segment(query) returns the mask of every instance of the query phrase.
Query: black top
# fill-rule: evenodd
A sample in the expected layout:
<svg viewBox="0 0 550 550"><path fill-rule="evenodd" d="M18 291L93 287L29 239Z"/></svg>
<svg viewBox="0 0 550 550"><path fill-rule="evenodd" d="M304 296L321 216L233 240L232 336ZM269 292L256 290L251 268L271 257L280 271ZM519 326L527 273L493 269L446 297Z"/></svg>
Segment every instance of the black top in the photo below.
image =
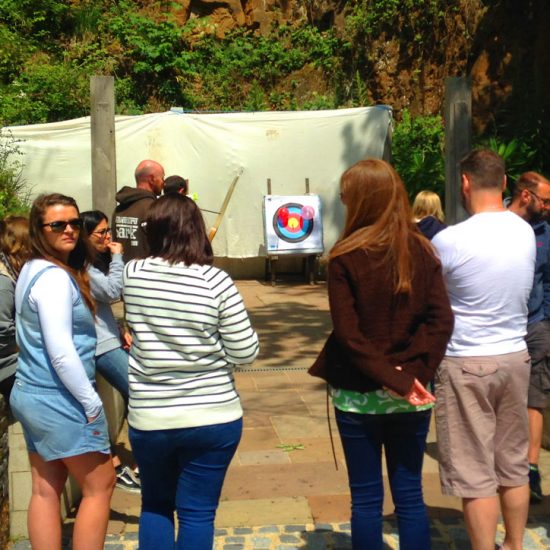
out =
<svg viewBox="0 0 550 550"><path fill-rule="evenodd" d="M430 240L439 232L448 226L433 216L428 216L417 222L417 226L424 236Z"/></svg>

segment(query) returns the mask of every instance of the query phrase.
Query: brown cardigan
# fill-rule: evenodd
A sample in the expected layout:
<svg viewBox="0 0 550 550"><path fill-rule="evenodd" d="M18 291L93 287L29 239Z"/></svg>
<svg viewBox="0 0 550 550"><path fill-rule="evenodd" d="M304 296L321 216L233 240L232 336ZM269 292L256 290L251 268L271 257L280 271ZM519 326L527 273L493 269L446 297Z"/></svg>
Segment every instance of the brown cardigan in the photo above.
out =
<svg viewBox="0 0 550 550"><path fill-rule="evenodd" d="M317 360L309 370L310 375L322 377L334 387L362 392L372 391L385 386L403 395L409 392L416 377L424 386L431 380L443 356L453 329L453 316L443 279L439 261L425 250L415 237L411 237L411 250L413 261L412 292L408 295L394 294L389 266L383 262L383 253L358 249L330 260L328 283L330 307L334 329ZM402 371L395 370L395 366L402 366Z"/></svg>

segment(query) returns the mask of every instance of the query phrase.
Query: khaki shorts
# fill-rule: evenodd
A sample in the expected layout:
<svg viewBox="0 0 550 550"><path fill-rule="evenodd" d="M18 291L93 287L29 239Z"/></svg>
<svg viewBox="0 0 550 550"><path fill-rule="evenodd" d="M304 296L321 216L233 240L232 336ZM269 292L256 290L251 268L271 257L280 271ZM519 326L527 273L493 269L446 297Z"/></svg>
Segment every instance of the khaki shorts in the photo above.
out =
<svg viewBox="0 0 550 550"><path fill-rule="evenodd" d="M487 357L445 357L438 370L435 379L437 399L435 409L441 486L442 493L467 498L489 497L496 495L500 486L513 487L524 485L528 480L528 464L527 455L529 438L527 410L527 396L530 372L530 359L526 351Z"/></svg>

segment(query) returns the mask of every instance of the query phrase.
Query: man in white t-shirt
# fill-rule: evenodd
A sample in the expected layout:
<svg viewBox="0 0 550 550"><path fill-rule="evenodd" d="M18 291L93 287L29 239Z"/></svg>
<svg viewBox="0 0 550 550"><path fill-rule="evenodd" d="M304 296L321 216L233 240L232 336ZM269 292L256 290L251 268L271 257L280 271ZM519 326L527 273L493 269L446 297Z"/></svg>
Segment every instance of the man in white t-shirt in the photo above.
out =
<svg viewBox="0 0 550 550"><path fill-rule="evenodd" d="M506 185L504 160L491 150L476 150L461 161L461 187L464 206L471 216L468 220L439 232L432 241L439 254L455 320L455 327L444 359L436 375L436 419L442 492L462 497L466 526L474 550L494 550L500 500L506 531L503 549L521 550L529 503L527 450L528 446L527 392L530 372L530 362L525 342L527 319L527 303L533 282L535 259L535 238L531 226L502 205L502 193Z"/></svg>

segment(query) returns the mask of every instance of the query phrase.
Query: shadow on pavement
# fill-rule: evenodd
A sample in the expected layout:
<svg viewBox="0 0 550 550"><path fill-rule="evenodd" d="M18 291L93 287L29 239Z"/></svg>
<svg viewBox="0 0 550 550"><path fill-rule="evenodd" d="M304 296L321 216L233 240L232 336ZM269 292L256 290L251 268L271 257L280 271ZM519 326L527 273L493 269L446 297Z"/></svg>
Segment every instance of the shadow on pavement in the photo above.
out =
<svg viewBox="0 0 550 550"><path fill-rule="evenodd" d="M254 369L267 367L284 368L309 367L320 351L332 327L330 316L328 312L320 311L317 306L292 302L272 304L261 307L251 308L249 312L253 325L259 335L260 343L260 354L253 366L247 368Z"/></svg>

